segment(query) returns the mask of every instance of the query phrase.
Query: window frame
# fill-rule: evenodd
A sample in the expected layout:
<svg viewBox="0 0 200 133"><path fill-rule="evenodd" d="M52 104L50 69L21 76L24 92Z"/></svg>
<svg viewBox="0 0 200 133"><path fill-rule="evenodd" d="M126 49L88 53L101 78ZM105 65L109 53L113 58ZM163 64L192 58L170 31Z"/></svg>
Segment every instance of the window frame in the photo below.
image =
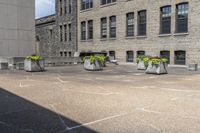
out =
<svg viewBox="0 0 200 133"><path fill-rule="evenodd" d="M171 22L172 18L171 20L172 14L172 6L171 5L167 5L160 8L160 34L170 34L171 32ZM167 12L168 11L171 13L163 13L166 12ZM165 8L165 11L164 10Z"/></svg>
<svg viewBox="0 0 200 133"><path fill-rule="evenodd" d="M134 12L130 12L126 14L126 37L131 37L134 36L134 30L135 28L134 27L135 24L134 24L134 20L136 19L134 18ZM130 20L130 16L129 15L132 15L132 17L131 20ZM133 21L129 23L129 19L130 21ZM131 30L131 32L129 32ZM130 23L131 23L131 24Z"/></svg>
<svg viewBox="0 0 200 133"><path fill-rule="evenodd" d="M188 31L188 17L189 7L189 3L187 2L182 2L184 3L180 3L176 4L176 33L187 33ZM184 6L180 8L183 8L179 10L179 6ZM180 11L182 16L178 16L180 15L179 12ZM186 27L181 27L184 25ZM184 9L186 10L183 10ZM184 21L186 22L183 22Z"/></svg>
<svg viewBox="0 0 200 133"><path fill-rule="evenodd" d="M147 34L147 10L140 10L142 11L138 11L138 34L137 32L138 36L146 36ZM144 15L140 14L142 13L146 13ZM142 19L144 19L143 21L142 23ZM143 17L145 18L142 18Z"/></svg>

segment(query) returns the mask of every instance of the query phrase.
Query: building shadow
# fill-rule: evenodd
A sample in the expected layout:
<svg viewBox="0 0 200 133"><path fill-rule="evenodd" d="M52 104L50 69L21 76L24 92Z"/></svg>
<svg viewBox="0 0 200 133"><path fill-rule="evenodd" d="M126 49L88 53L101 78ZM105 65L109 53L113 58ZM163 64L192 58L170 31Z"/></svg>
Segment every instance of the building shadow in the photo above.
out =
<svg viewBox="0 0 200 133"><path fill-rule="evenodd" d="M6 89L0 88L0 133L95 133L97 132L93 130L83 126L81 126L81 124L66 117L58 114L46 108L36 104L23 98L5 90ZM71 127L75 127L76 126L80 126L80 127L75 128L70 130L69 128ZM67 124L68 130L65 130Z"/></svg>

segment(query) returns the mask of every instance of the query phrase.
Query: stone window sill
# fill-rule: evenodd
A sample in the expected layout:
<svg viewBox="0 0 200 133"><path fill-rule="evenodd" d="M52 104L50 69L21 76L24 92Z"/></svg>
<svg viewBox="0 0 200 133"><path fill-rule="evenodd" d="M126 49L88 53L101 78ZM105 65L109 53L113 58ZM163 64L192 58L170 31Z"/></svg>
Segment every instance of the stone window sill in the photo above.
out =
<svg viewBox="0 0 200 133"><path fill-rule="evenodd" d="M100 41L107 41L109 39L105 38L101 38Z"/></svg>
<svg viewBox="0 0 200 133"><path fill-rule="evenodd" d="M147 38L147 36L137 36L138 39Z"/></svg>
<svg viewBox="0 0 200 133"><path fill-rule="evenodd" d="M93 10L93 8L88 8L90 9L81 10L80 13L82 13Z"/></svg>
<svg viewBox="0 0 200 133"><path fill-rule="evenodd" d="M100 5L100 8L102 8L114 5L118 2L113 2L113 3L102 5Z"/></svg>
<svg viewBox="0 0 200 133"><path fill-rule="evenodd" d="M110 41L115 40L116 40L116 38L109 38L109 40L112 40Z"/></svg>
<svg viewBox="0 0 200 133"><path fill-rule="evenodd" d="M190 34L187 32L185 33L174 33L174 36L185 36Z"/></svg>
<svg viewBox="0 0 200 133"><path fill-rule="evenodd" d="M126 36L125 39L135 39L135 37L133 36Z"/></svg>
<svg viewBox="0 0 200 133"><path fill-rule="evenodd" d="M160 34L157 36L162 37L168 37L172 35L171 33L169 34Z"/></svg>

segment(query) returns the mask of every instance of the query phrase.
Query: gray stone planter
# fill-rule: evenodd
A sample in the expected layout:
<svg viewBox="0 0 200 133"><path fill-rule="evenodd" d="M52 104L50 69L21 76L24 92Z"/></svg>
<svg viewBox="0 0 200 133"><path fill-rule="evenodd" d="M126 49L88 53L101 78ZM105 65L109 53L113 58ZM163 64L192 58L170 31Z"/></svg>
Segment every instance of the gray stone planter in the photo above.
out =
<svg viewBox="0 0 200 133"><path fill-rule="evenodd" d="M145 65L143 60L141 61L139 61L137 65L137 69L140 70L146 70L147 68Z"/></svg>
<svg viewBox="0 0 200 133"><path fill-rule="evenodd" d="M191 71L198 71L198 64L189 64L188 66L188 70Z"/></svg>
<svg viewBox="0 0 200 133"><path fill-rule="evenodd" d="M160 64L158 65L153 65L152 62L149 62L147 69L146 68L146 73L149 74L167 74L167 70L166 67L167 69L167 64L166 63L160 62Z"/></svg>
<svg viewBox="0 0 200 133"><path fill-rule="evenodd" d="M93 71L98 71L103 69L102 65L97 61L95 60L96 61L92 64L91 64L89 59L86 59L84 63L84 67L86 70Z"/></svg>
<svg viewBox="0 0 200 133"><path fill-rule="evenodd" d="M44 60L35 61L29 60L26 59L24 62L24 70L28 72L38 72L46 70L45 69L45 64Z"/></svg>

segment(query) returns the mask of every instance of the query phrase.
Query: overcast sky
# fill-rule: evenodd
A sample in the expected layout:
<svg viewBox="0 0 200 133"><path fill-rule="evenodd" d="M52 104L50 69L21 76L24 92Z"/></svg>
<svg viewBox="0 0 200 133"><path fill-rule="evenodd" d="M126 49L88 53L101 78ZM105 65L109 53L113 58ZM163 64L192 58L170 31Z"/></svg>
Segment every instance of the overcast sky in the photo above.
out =
<svg viewBox="0 0 200 133"><path fill-rule="evenodd" d="M36 18L40 18L45 16L50 15L55 13L55 0L36 0Z"/></svg>

